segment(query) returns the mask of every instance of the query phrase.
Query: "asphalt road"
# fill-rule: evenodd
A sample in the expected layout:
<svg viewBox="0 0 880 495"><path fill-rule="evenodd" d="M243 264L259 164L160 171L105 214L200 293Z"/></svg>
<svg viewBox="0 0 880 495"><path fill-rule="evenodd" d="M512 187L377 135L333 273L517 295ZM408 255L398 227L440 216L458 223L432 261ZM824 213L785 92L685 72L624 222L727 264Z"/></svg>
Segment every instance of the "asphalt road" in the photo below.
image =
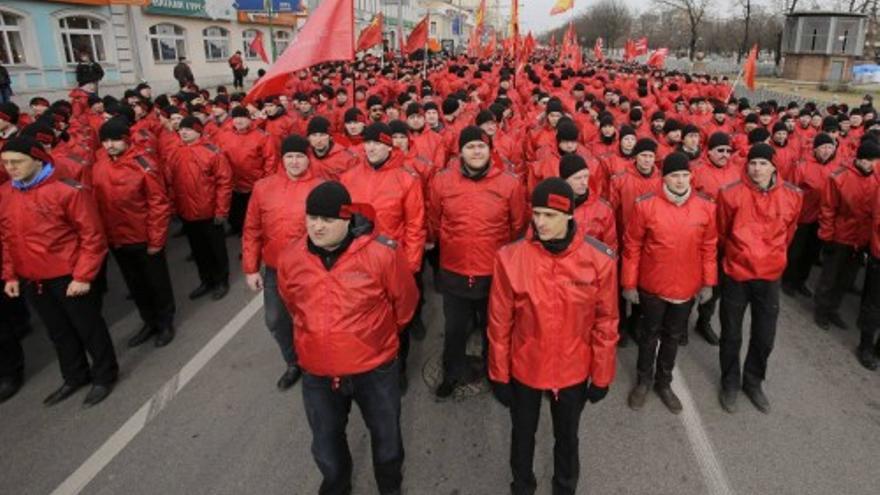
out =
<svg viewBox="0 0 880 495"><path fill-rule="evenodd" d="M260 297L250 292L237 274L230 293L222 302L186 300L186 294L198 284L194 265L184 261L188 250L183 239L175 238L168 252L178 304L177 337L167 348L127 348L124 343L140 326L113 262L105 313L116 344L122 374L113 396L96 408L82 409L84 391L53 408L42 407L42 399L61 383L55 356L40 324L24 340L27 361L25 386L18 395L0 407L0 494L86 493L91 494L315 494L321 478L310 456L310 433L304 416L300 385L285 393L274 389L283 368L280 354L263 323ZM635 348L619 351L618 373L606 401L585 407L581 428L581 494L875 494L880 488L880 374L861 369L853 356L858 337L856 330L823 332L812 324L809 301L784 297L778 335L765 388L774 409L770 415L760 414L742 395L738 413L726 414L716 402L719 377L717 350L696 337L679 353L675 386L686 405L683 415L672 416L654 395L638 414L626 408L626 397L635 380ZM403 401L403 429L406 453L404 489L408 494L493 495L508 492L509 415L482 386L472 387L455 400L437 403L431 391L438 377L443 321L439 297L430 290L424 316L429 329L425 340L414 343L410 359L410 389ZM355 466L355 494L376 493L370 465L369 439L357 409L353 407L349 435ZM535 465L540 494L549 494L552 474L552 440L548 407L543 407ZM842 315L854 327L857 298L848 294ZM230 259L237 260L238 245L230 238Z"/></svg>

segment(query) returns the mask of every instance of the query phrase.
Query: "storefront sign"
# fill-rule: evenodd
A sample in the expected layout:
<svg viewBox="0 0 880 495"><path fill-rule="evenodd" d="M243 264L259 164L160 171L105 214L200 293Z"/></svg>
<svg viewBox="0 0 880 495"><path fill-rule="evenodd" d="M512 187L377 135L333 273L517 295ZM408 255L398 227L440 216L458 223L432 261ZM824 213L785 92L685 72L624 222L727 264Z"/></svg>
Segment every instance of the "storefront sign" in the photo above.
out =
<svg viewBox="0 0 880 495"><path fill-rule="evenodd" d="M231 21L235 16L234 0L151 0L149 5L142 10L147 14L183 17L205 18L215 20L226 20Z"/></svg>

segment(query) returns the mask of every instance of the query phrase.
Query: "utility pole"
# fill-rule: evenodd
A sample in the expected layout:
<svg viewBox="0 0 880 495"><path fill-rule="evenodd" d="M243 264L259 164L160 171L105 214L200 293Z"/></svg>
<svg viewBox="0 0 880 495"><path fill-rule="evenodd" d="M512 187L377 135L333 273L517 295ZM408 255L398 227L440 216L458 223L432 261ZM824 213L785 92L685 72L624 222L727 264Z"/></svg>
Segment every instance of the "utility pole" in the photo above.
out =
<svg viewBox="0 0 880 495"><path fill-rule="evenodd" d="M401 57L403 57L403 0L397 0L397 38L398 50Z"/></svg>

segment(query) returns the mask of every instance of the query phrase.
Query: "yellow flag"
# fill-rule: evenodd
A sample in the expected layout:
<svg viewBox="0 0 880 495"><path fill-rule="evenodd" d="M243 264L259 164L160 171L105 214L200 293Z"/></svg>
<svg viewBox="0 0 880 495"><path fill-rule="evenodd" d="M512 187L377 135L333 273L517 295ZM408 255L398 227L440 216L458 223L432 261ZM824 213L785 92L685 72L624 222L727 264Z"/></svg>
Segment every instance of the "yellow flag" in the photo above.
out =
<svg viewBox="0 0 880 495"><path fill-rule="evenodd" d="M550 12L550 15L556 15L567 11L573 8L574 0L557 0Z"/></svg>

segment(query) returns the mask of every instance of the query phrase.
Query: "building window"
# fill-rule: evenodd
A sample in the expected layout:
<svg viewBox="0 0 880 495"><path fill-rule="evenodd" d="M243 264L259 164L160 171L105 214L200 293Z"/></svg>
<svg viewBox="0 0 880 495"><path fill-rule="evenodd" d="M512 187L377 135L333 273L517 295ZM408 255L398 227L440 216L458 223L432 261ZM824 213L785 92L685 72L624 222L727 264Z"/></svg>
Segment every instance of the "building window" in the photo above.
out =
<svg viewBox="0 0 880 495"><path fill-rule="evenodd" d="M280 56L287 48L291 41L291 37L289 32L285 31L275 31L274 36L274 46L275 50L274 52L276 56Z"/></svg>
<svg viewBox="0 0 880 495"><path fill-rule="evenodd" d="M22 17L6 12L0 11L0 64L5 65L17 65L26 63L20 29Z"/></svg>
<svg viewBox="0 0 880 495"><path fill-rule="evenodd" d="M172 24L163 23L149 27L149 36L151 44L153 56L153 60L157 62L176 62L180 56L186 57L185 32L183 28Z"/></svg>
<svg viewBox="0 0 880 495"><path fill-rule="evenodd" d="M437 25L436 21L431 21L430 24L430 34L433 36L437 34Z"/></svg>
<svg viewBox="0 0 880 495"><path fill-rule="evenodd" d="M215 26L204 28L203 33L206 60L211 61L226 60L229 56L229 37L228 30Z"/></svg>
<svg viewBox="0 0 880 495"><path fill-rule="evenodd" d="M72 16L60 19L59 24L64 50L66 62L72 64L79 62L82 54L88 54L93 62L106 62L106 54L104 42L103 22L89 17L81 16Z"/></svg>
<svg viewBox="0 0 880 495"><path fill-rule="evenodd" d="M258 31L252 29L250 30L246 30L242 33L243 39L243 43L242 52L246 60L255 60L259 58L259 56L257 52L251 48L254 39L257 37Z"/></svg>

